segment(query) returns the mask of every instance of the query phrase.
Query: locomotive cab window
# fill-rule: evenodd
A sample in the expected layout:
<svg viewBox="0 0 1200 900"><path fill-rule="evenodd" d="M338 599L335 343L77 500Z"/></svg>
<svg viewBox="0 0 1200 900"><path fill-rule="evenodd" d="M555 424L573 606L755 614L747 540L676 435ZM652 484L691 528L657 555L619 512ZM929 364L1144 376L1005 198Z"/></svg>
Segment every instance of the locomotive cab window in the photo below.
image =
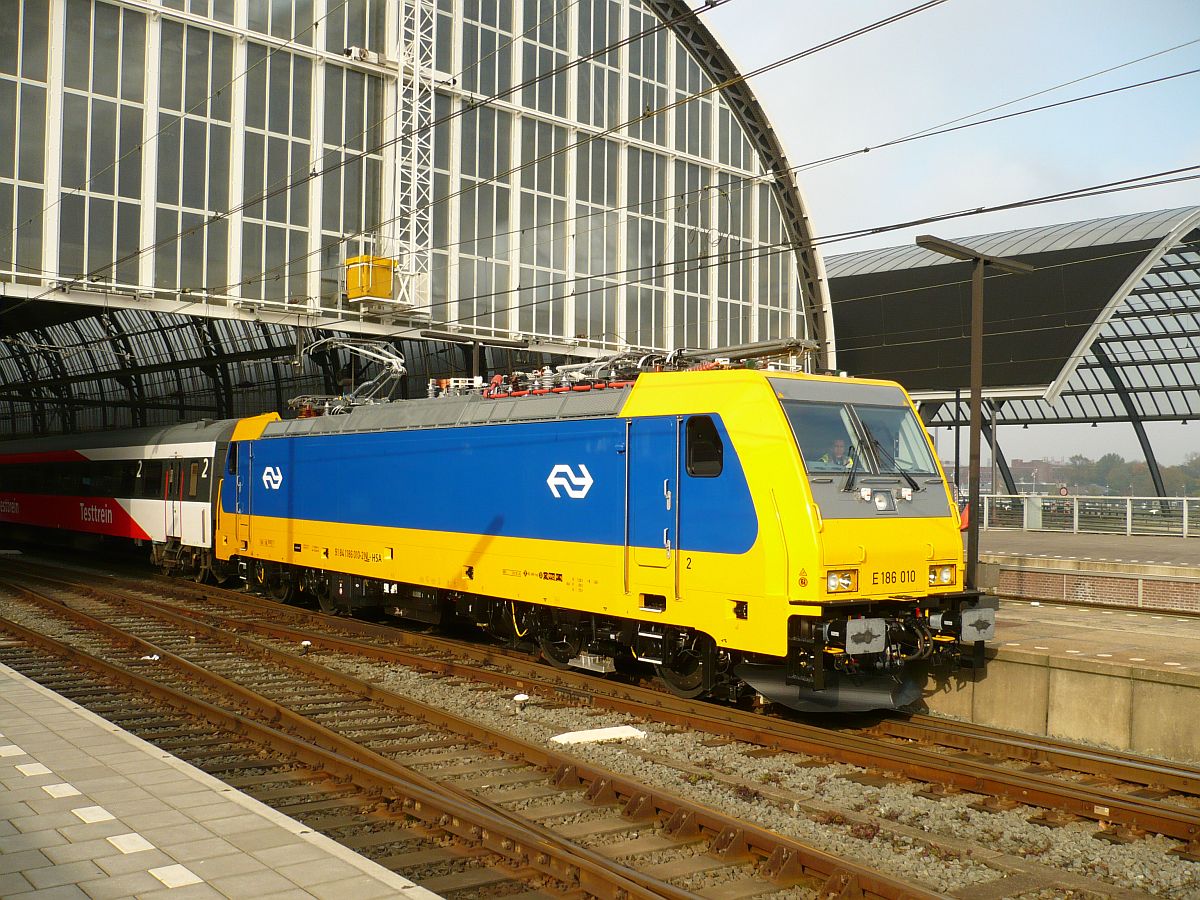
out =
<svg viewBox="0 0 1200 900"><path fill-rule="evenodd" d="M688 420L686 432L687 451L686 456L688 474L695 477L717 477L721 474L723 466L723 444L711 417L707 416L694 416Z"/></svg>
<svg viewBox="0 0 1200 900"><path fill-rule="evenodd" d="M232 443L228 446L227 455L227 473L231 475L236 475L238 470L237 460L238 454L238 444Z"/></svg>
<svg viewBox="0 0 1200 900"><path fill-rule="evenodd" d="M875 406L863 404L817 403L784 400L783 405L807 469L811 476L826 477L840 472L873 475L935 475L937 471L922 425L908 406Z"/></svg>

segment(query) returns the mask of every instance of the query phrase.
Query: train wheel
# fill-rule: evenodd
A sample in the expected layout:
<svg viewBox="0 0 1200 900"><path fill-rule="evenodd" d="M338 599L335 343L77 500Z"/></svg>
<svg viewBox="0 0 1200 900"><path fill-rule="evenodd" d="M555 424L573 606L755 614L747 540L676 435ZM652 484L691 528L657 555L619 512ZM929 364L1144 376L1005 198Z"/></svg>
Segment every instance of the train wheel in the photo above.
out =
<svg viewBox="0 0 1200 900"><path fill-rule="evenodd" d="M194 566L191 574L194 581L200 585L207 582L211 573L211 554L207 551L199 551L193 558Z"/></svg>
<svg viewBox="0 0 1200 900"><path fill-rule="evenodd" d="M570 667L570 661L579 655L583 644L583 638L574 627L553 621L539 636L539 644L542 657L552 666L564 669Z"/></svg>
<svg viewBox="0 0 1200 900"><path fill-rule="evenodd" d="M332 588L331 579L325 574L311 570L307 577L306 594L316 600L322 612L335 615L338 611L332 595Z"/></svg>
<svg viewBox="0 0 1200 900"><path fill-rule="evenodd" d="M214 557L210 557L208 570L215 584L219 586L228 581L234 575L234 567L231 561L226 561L220 560Z"/></svg>
<svg viewBox="0 0 1200 900"><path fill-rule="evenodd" d="M658 677L671 692L686 699L692 699L706 692L711 686L711 678L709 670L713 656L711 639L699 635L690 646L674 648L666 663L655 666Z"/></svg>
<svg viewBox="0 0 1200 900"><path fill-rule="evenodd" d="M280 573L268 578L266 589L268 597L277 602L286 604L291 602L294 596L294 590L293 581L288 573Z"/></svg>

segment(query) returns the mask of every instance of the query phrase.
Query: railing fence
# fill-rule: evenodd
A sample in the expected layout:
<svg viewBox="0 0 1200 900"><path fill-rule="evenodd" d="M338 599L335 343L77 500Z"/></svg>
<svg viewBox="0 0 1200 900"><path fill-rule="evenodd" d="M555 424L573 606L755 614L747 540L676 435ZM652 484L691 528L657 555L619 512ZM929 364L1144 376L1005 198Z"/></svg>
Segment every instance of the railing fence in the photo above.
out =
<svg viewBox="0 0 1200 900"><path fill-rule="evenodd" d="M1105 533L1191 537L1200 537L1200 498L1170 497L1063 496L1022 494L1018 495L987 495L983 497L983 517L980 523L983 529L1005 529L1078 533Z"/></svg>

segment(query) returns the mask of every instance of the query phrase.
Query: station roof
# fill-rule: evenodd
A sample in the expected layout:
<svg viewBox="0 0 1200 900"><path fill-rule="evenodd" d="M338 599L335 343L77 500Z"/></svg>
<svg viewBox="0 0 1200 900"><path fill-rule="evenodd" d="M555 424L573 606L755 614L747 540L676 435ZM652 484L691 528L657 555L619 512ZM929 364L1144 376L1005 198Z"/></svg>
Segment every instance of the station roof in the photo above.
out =
<svg viewBox="0 0 1200 900"><path fill-rule="evenodd" d="M1178 421L1200 416L1200 206L1167 210L952 239L983 253L1014 258L1036 267L1031 275L988 274L985 280L985 394L997 399L997 421L1025 423L1125 421ZM856 375L897 379L918 397L937 403L937 413L926 420L932 425L964 421L969 369L971 264L911 245L827 258L839 368ZM951 403L956 389L965 392L961 410Z"/></svg>

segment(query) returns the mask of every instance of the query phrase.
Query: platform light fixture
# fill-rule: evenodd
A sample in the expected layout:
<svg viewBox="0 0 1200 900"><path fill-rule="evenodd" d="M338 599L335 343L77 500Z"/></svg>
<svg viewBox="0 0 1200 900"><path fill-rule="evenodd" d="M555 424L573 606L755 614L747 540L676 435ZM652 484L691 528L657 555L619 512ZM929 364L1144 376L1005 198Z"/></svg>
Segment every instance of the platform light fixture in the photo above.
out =
<svg viewBox="0 0 1200 900"><path fill-rule="evenodd" d="M915 240L917 245L929 251L972 263L972 287L969 444L969 485L968 502L970 511L968 523L968 540L966 564L966 588L977 589L977 568L979 544L980 494L980 451L982 420L983 356L983 292L985 267L990 266L1004 274L1027 274L1034 271L1034 266L1011 259L984 253L960 244L930 235L918 235Z"/></svg>

